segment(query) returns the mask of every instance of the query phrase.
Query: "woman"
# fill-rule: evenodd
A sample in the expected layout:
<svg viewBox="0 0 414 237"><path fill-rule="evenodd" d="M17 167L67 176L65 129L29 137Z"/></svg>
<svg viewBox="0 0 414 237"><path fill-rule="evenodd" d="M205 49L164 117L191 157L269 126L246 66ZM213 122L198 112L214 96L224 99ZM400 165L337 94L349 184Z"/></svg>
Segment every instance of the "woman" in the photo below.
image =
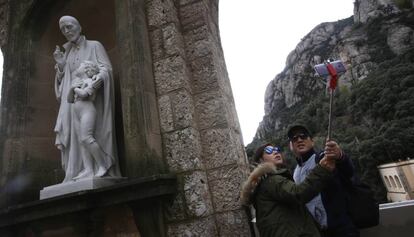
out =
<svg viewBox="0 0 414 237"><path fill-rule="evenodd" d="M256 210L256 221L261 237L276 236L280 237L301 236L320 236L318 229L311 216L306 209L305 204L320 192L332 175L332 172L335 167L335 160L324 158L319 163L309 174L305 181L300 184L295 184L289 171L285 168L284 161L280 148L275 147L271 144L265 144L257 149L254 158L256 162L260 163L249 176L242 189L241 200L243 205L248 205L252 204Z"/></svg>

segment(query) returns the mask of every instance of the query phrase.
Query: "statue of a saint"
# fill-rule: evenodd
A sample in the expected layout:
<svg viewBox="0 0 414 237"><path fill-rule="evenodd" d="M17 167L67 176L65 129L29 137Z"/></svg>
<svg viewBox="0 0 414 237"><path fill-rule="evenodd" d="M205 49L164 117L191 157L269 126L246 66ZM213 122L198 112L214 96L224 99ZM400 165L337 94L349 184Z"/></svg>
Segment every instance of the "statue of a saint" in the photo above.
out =
<svg viewBox="0 0 414 237"><path fill-rule="evenodd" d="M55 128L56 136L55 144L61 152L62 164L65 174L64 182L88 178L105 176L114 177L121 177L119 167L116 149L115 133L113 113L114 109L114 87L112 75L112 67L104 47L97 41L87 40L81 33L81 27L77 19L71 16L62 16L59 21L59 28L68 41L63 45L64 51L63 53L58 45L53 55L56 62L55 90L60 106Z"/></svg>

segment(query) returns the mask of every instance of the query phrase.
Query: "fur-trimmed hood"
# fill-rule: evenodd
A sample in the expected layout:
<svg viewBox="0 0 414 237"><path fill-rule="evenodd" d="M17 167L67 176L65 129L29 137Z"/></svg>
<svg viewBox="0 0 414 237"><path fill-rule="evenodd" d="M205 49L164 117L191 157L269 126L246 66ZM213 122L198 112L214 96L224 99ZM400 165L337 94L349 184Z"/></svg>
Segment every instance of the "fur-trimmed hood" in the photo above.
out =
<svg viewBox="0 0 414 237"><path fill-rule="evenodd" d="M272 174L278 174L286 172L286 169L279 169L273 164L269 162L264 162L266 163L259 164L251 173L248 178L244 183L242 186L241 194L240 198L242 206L243 205L250 205L252 202L253 195L258 185L263 178L267 177L267 175Z"/></svg>

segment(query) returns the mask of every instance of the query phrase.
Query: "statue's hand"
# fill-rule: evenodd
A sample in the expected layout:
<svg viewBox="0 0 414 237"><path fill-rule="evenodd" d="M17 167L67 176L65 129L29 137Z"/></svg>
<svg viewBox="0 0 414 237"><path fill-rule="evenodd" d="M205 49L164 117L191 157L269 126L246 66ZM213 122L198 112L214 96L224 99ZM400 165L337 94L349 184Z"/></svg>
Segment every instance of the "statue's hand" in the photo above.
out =
<svg viewBox="0 0 414 237"><path fill-rule="evenodd" d="M71 89L77 88L81 88L82 84L83 84L82 81L78 80L75 79L72 83L71 87L73 88Z"/></svg>
<svg viewBox="0 0 414 237"><path fill-rule="evenodd" d="M92 87L96 89L100 87L102 85L103 81L101 77L100 78L99 74L95 75L92 78L93 82L92 83Z"/></svg>
<svg viewBox="0 0 414 237"><path fill-rule="evenodd" d="M53 54L55 60L58 65L60 70L62 70L66 62L64 55L65 54L61 51L59 46L57 45L56 44L56 48Z"/></svg>

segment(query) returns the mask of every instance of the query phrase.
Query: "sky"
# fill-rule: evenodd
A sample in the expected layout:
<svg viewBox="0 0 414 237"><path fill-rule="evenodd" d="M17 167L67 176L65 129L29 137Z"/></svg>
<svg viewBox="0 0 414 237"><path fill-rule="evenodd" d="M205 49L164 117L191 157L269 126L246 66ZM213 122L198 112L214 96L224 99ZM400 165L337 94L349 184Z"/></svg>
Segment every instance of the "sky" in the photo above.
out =
<svg viewBox="0 0 414 237"><path fill-rule="evenodd" d="M353 0L293 0L287 1L265 0L219 0L219 24L221 40L239 120L245 146L251 142L258 126L264 115L264 94L267 85L275 76L283 70L287 56L296 46L304 36L320 23L340 20L353 15ZM3 58L0 54L0 75L2 75Z"/></svg>
<svg viewBox="0 0 414 237"><path fill-rule="evenodd" d="M221 40L239 120L245 146L251 142L264 115L264 96L266 87L271 80L284 69L287 56L296 46L304 36L320 23L335 21L353 16L353 0L293 0L287 1L265 0L219 0L219 24Z"/></svg>

